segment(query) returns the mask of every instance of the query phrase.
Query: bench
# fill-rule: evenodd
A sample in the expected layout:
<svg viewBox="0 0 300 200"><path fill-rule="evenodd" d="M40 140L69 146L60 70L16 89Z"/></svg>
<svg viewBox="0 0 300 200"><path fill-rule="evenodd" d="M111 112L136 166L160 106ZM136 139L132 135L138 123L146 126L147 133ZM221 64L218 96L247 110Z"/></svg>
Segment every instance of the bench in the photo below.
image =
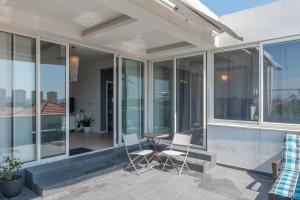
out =
<svg viewBox="0 0 300 200"><path fill-rule="evenodd" d="M269 200L300 200L300 178L299 174L300 170L300 136L291 134L286 134L284 142L284 148L281 159L277 160L272 163L272 169L273 175L276 179L276 180L269 194Z"/></svg>

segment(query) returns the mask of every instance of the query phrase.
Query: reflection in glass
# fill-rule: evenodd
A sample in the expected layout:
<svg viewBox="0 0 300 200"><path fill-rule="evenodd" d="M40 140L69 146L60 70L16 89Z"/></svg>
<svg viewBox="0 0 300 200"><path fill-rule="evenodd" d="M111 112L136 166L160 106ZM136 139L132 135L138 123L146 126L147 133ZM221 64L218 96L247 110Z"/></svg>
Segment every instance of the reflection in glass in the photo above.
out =
<svg viewBox="0 0 300 200"><path fill-rule="evenodd" d="M115 98L114 103L115 101L115 110L114 108L115 114L115 122L114 126L116 134L115 135L115 144L119 144L119 115L120 113L118 112L119 108L119 100L118 102L119 96L119 64L119 57L114 58L116 59L115 64L116 64L114 74L115 72L114 84L115 82L115 91L114 91L116 96L113 98Z"/></svg>
<svg viewBox="0 0 300 200"><path fill-rule="evenodd" d="M177 78L176 82L177 90L177 96L176 94L177 102L176 108L177 110L177 132L189 134L192 134L192 144L203 146L203 82L203 57L201 54L200 56L196 56L177 59L176 74Z"/></svg>
<svg viewBox="0 0 300 200"><path fill-rule="evenodd" d="M137 61L124 58L122 60L122 134L136 134L139 136L143 137L144 131L144 63Z"/></svg>
<svg viewBox="0 0 300 200"><path fill-rule="evenodd" d="M66 152L66 93L65 89L66 85L66 50L65 46L48 42L41 41L41 108L41 157L45 158L65 154Z"/></svg>
<svg viewBox="0 0 300 200"><path fill-rule="evenodd" d="M292 41L281 43L265 45L264 48L264 91L264 121L267 122L283 123L300 124L300 65L300 58L299 54L300 50L300 41L298 40L296 41Z"/></svg>
<svg viewBox="0 0 300 200"><path fill-rule="evenodd" d="M153 65L153 129L154 133L168 133L173 134L174 121L173 114L174 116L173 101L173 83L174 85L173 78L173 69L174 63L173 65L173 60L169 60L165 61L155 62Z"/></svg>
<svg viewBox="0 0 300 200"><path fill-rule="evenodd" d="M214 55L214 118L219 119L234 120L257 121L259 112L258 106L259 98L259 52L257 47L248 48L216 53Z"/></svg>
<svg viewBox="0 0 300 200"><path fill-rule="evenodd" d="M21 159L22 162L32 161L36 159L36 116L36 112L35 108L36 104L35 97L36 90L35 85L35 54L36 54L35 39L7 33L3 32L0 32L0 133L0 154L9 155L13 155Z"/></svg>

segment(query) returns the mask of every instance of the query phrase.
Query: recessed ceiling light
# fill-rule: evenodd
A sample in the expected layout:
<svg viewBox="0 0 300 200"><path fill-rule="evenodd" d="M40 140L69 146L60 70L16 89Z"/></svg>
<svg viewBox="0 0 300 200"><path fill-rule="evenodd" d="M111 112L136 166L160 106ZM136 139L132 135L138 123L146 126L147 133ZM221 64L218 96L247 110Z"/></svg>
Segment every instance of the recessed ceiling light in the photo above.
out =
<svg viewBox="0 0 300 200"><path fill-rule="evenodd" d="M220 75L222 76L220 77L222 81L228 81L229 80L229 76L225 74L222 74L224 75Z"/></svg>
<svg viewBox="0 0 300 200"><path fill-rule="evenodd" d="M1 5L5 6L8 2L8 0L0 0L0 5Z"/></svg>

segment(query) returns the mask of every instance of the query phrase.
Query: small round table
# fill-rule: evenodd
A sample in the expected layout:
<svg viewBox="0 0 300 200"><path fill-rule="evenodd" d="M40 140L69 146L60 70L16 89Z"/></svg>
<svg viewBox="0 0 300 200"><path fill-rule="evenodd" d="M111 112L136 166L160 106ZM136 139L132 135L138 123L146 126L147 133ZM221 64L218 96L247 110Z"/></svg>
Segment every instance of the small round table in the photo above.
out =
<svg viewBox="0 0 300 200"><path fill-rule="evenodd" d="M159 157L158 146L161 139L165 139L169 138L170 134L166 133L147 133L143 135L145 136L144 137L152 140L153 144L153 154L149 160L153 160L154 157L158 158L158 159L160 163L161 164L162 164L162 160L160 156Z"/></svg>

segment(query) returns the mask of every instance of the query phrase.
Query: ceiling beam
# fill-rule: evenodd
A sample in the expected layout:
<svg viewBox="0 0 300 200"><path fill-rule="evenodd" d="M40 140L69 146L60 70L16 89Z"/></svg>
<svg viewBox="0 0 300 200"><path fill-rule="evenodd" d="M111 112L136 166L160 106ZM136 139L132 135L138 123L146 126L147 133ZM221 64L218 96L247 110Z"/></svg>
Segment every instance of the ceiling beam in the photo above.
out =
<svg viewBox="0 0 300 200"><path fill-rule="evenodd" d="M107 32L113 29L114 29L136 22L136 20L128 16L124 15L121 16L97 25L93 27L87 29L83 31L82 32L82 37L87 38L95 37L96 36L105 32Z"/></svg>
<svg viewBox="0 0 300 200"><path fill-rule="evenodd" d="M191 5L185 0L174 0L176 3L176 12L182 15L187 17L187 19L200 23L202 25L206 26L215 31L218 33L222 33L226 32L228 34L232 37L238 40L243 41L243 37L240 36L227 26L219 21L200 11Z"/></svg>
<svg viewBox="0 0 300 200"><path fill-rule="evenodd" d="M135 5L136 5L150 13L158 17L184 31L197 37L200 42L204 41L209 44L213 46L215 46L215 37L212 36L210 31L205 27L192 22L180 15L175 11L171 9L169 9L156 1L152 0L127 0Z"/></svg>
<svg viewBox="0 0 300 200"><path fill-rule="evenodd" d="M162 46L149 49L146 50L147 55L148 54L152 54L166 51L175 51L184 49L193 48L197 46L191 44L187 42L178 42L180 43L176 43Z"/></svg>

